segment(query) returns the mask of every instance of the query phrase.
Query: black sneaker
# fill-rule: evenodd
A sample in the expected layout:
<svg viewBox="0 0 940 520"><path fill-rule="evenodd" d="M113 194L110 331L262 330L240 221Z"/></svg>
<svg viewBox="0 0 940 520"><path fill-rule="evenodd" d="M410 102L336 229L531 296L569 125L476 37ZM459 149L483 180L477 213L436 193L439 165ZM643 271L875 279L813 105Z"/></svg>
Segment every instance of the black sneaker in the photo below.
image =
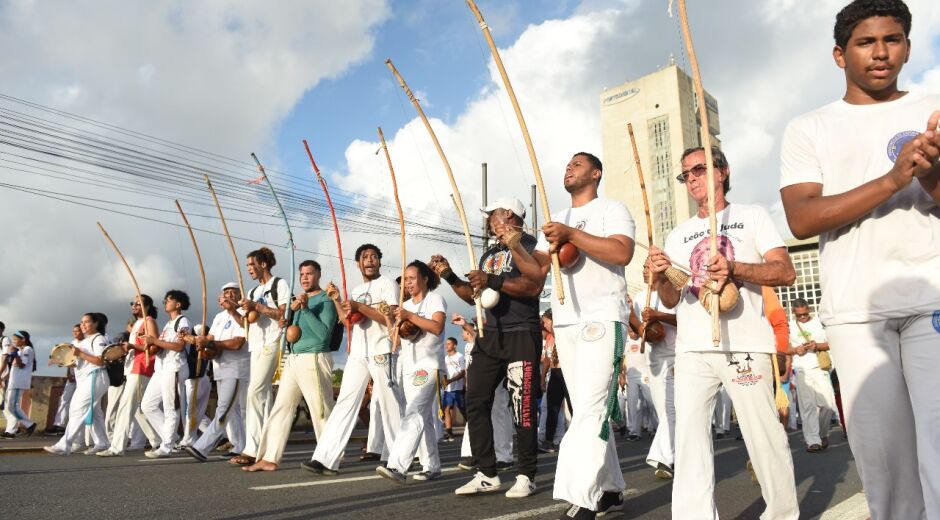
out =
<svg viewBox="0 0 940 520"><path fill-rule="evenodd" d="M496 470L499 471L507 471L513 469L515 463L511 462L502 462L498 461L496 464Z"/></svg>
<svg viewBox="0 0 940 520"><path fill-rule="evenodd" d="M208 458L203 454L193 447L191 446L184 446L183 449L185 452L195 459L200 462L207 462Z"/></svg>
<svg viewBox="0 0 940 520"><path fill-rule="evenodd" d="M34 424L26 429L27 436L32 436L35 431L37 426L36 423L32 423Z"/></svg>
<svg viewBox="0 0 940 520"><path fill-rule="evenodd" d="M613 492L605 491L602 496L598 504L597 509L596 516L603 516L609 513L622 510L624 502L622 492Z"/></svg>
<svg viewBox="0 0 940 520"><path fill-rule="evenodd" d="M538 451L544 453L556 453L557 449L553 443L547 441L543 441L543 442L539 444Z"/></svg>
<svg viewBox="0 0 940 520"><path fill-rule="evenodd" d="M0 438L8 439L12 439L16 437L16 435L12 433L10 433L3 431L5 432L0 432Z"/></svg>
<svg viewBox="0 0 940 520"><path fill-rule="evenodd" d="M669 466L663 463L658 463L658 467L654 470L654 474L657 478L665 480L669 480L673 478L673 469Z"/></svg>
<svg viewBox="0 0 940 520"><path fill-rule="evenodd" d="M478 470L478 464L476 460L471 457L465 457L460 460L457 466L462 470L474 472Z"/></svg>
<svg viewBox="0 0 940 520"><path fill-rule="evenodd" d="M718 440L724 439L726 435L724 432L718 432L720 433L716 433L715 438Z"/></svg>
<svg viewBox="0 0 940 520"><path fill-rule="evenodd" d="M326 467L320 462L315 460L312 460L307 462L301 463L301 468L312 473L319 475L330 476L338 474L338 471L330 469Z"/></svg>
<svg viewBox="0 0 940 520"><path fill-rule="evenodd" d="M571 505L562 516L559 517L558 520L591 520L595 519L597 515L594 511L575 505Z"/></svg>
<svg viewBox="0 0 940 520"><path fill-rule="evenodd" d="M634 434L631 434L627 435L626 440L629 442L637 442L641 440L641 436Z"/></svg>
<svg viewBox="0 0 940 520"><path fill-rule="evenodd" d="M375 469L377 474L400 485L406 485L406 476L400 472L394 469L383 466L380 466Z"/></svg>

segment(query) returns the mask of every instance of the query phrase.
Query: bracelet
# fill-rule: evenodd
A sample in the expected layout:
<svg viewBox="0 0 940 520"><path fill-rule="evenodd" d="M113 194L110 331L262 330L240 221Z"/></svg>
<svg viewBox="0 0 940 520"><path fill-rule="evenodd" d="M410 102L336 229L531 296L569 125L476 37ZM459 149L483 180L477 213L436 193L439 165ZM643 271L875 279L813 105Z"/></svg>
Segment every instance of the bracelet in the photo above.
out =
<svg viewBox="0 0 940 520"><path fill-rule="evenodd" d="M448 272L444 277L445 281L447 281L450 285L454 285L454 284L459 282L461 280L460 279L452 270L448 270Z"/></svg>
<svg viewBox="0 0 940 520"><path fill-rule="evenodd" d="M504 283L505 279L503 276L499 276L491 274L487 274L486 286L491 289L496 291L500 291Z"/></svg>

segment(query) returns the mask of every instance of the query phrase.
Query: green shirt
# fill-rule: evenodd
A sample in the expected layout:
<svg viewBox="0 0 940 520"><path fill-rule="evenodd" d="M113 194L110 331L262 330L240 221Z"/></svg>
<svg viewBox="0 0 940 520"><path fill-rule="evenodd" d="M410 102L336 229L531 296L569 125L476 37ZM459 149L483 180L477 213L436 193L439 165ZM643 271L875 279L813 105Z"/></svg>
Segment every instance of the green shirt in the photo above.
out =
<svg viewBox="0 0 940 520"><path fill-rule="evenodd" d="M291 347L294 354L317 353L329 353L332 332L338 321L338 313L332 300L327 297L325 291L309 297L307 307L296 313L294 317L294 323L300 326L302 332L301 339Z"/></svg>

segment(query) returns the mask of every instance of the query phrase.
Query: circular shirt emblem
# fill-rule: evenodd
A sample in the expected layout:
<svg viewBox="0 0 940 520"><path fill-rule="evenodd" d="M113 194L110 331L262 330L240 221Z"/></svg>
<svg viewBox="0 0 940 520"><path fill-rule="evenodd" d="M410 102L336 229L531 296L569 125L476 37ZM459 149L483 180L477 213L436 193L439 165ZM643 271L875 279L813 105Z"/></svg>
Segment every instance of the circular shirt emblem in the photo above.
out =
<svg viewBox="0 0 940 520"><path fill-rule="evenodd" d="M933 312L932 319L932 324L935 330L939 333L940 333L940 310Z"/></svg>
<svg viewBox="0 0 940 520"><path fill-rule="evenodd" d="M429 378L429 374L426 370L420 369L415 372L413 380L413 386L419 386L423 385L427 383Z"/></svg>
<svg viewBox="0 0 940 520"><path fill-rule="evenodd" d="M388 362L387 356L383 354L384 355L377 355L373 357L373 360L376 365L383 366L387 364Z"/></svg>
<svg viewBox="0 0 940 520"><path fill-rule="evenodd" d="M586 224L586 220L581 220L576 224L575 228L579 230L583 230L585 228Z"/></svg>
<svg viewBox="0 0 940 520"><path fill-rule="evenodd" d="M915 131L905 131L898 133L890 139L887 148L887 155L892 162L896 162L901 150L904 145L914 139L919 133Z"/></svg>
<svg viewBox="0 0 940 520"><path fill-rule="evenodd" d="M592 342L601 339L605 334L606 330L604 324L599 322L591 322L584 326L581 332L581 337L583 340Z"/></svg>

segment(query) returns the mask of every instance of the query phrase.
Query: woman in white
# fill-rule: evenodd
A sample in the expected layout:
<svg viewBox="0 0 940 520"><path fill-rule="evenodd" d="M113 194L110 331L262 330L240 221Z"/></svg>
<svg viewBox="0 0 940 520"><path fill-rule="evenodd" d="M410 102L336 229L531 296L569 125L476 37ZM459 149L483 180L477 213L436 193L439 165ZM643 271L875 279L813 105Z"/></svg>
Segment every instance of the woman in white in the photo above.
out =
<svg viewBox="0 0 940 520"><path fill-rule="evenodd" d="M44 447L45 451L59 455L70 455L72 445L79 441L79 435L83 434L86 424L94 429L93 437L99 444L88 449L86 453L97 453L108 448L104 422L104 417L100 404L109 386L109 378L103 367L104 363L101 358L101 354L110 341L105 332L107 321L106 316L100 313L88 313L82 316L80 324L84 338L73 349L76 359L75 371L76 381L76 389L71 400L65 433L55 445Z"/></svg>
<svg viewBox="0 0 940 520"><path fill-rule="evenodd" d="M405 484L406 473L417 451L423 470L412 477L416 480L433 480L441 477L441 468L434 423L438 407L436 401L440 391L438 384L439 371L444 369L442 337L446 315L446 303L440 295L430 292L439 285L439 277L424 263L416 259L407 267L403 281L406 292L412 296L395 313L396 322L403 324L409 322L418 332L409 338L399 337L401 348L399 359L403 375L402 383L406 406L395 441L389 455L387 466L379 466L376 470L378 474L399 484Z"/></svg>
<svg viewBox="0 0 940 520"><path fill-rule="evenodd" d="M7 354L8 358L12 357L12 364L7 385L6 405L3 412L6 419L7 429L2 435L7 438L13 438L18 430L18 425L22 425L29 436L35 431L36 425L22 409L21 402L23 394L31 388L32 371L35 370L35 353L31 342L29 333L25 331L18 331L13 334L11 352Z"/></svg>

